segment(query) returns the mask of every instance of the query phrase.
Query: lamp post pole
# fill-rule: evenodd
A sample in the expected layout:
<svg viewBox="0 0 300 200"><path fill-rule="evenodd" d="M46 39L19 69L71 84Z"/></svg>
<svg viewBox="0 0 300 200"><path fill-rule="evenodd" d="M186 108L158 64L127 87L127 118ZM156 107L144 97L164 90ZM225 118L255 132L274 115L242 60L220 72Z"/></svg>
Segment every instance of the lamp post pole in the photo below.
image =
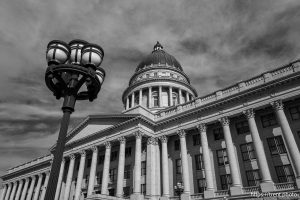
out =
<svg viewBox="0 0 300 200"><path fill-rule="evenodd" d="M104 53L103 49L99 46L94 44L90 44L85 41L79 40L74 40L67 44L61 41L55 40L48 44L46 57L48 62L48 67L45 76L45 80L48 88L53 92L54 96L58 99L62 97L64 98L62 109L63 113L58 139L55 147L53 160L47 188L45 196L45 200L54 200L56 191L60 168L63 157L70 116L74 110L76 100L87 100L92 101L97 98L98 93L104 80L105 72L100 66L103 59ZM87 91L80 89L85 82Z"/></svg>

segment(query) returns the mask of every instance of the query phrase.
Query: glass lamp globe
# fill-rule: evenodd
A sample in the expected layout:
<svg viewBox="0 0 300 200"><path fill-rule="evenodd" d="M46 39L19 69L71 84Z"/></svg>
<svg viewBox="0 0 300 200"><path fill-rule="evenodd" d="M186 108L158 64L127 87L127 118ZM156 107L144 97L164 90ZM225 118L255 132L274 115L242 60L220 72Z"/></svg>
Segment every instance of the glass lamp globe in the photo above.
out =
<svg viewBox="0 0 300 200"><path fill-rule="evenodd" d="M96 71L96 75L100 83L101 86L104 81L105 75L105 74L104 70L98 68Z"/></svg>
<svg viewBox="0 0 300 200"><path fill-rule="evenodd" d="M52 40L54 41L50 41L47 46L46 57L47 61L49 66L52 65L64 64L69 58L70 54L70 47L65 42L57 40Z"/></svg>
<svg viewBox="0 0 300 200"><path fill-rule="evenodd" d="M83 40L79 40L77 39L75 40L71 40L73 41L69 42L70 50L71 48L70 58L69 60L70 64L80 65L81 61L81 51L83 46L89 43Z"/></svg>
<svg viewBox="0 0 300 200"><path fill-rule="evenodd" d="M102 48L99 46L95 44L87 44L82 48L81 55L81 64L87 67L90 66L94 68L95 69L100 65L102 61L104 56L104 52Z"/></svg>

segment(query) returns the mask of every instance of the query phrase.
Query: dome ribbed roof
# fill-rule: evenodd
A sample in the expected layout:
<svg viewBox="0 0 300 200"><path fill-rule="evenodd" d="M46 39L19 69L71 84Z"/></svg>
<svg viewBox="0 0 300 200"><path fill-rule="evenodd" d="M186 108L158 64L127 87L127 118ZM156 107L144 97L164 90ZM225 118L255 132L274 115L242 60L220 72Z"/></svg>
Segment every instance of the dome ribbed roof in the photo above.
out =
<svg viewBox="0 0 300 200"><path fill-rule="evenodd" d="M183 71L181 66L179 62L171 55L164 51L162 46L158 41L157 43L154 47L154 49L150 55L149 55L137 66L136 71L138 71L143 69L146 67L151 65L151 64L155 65L159 64L163 65L167 65L175 68L179 70Z"/></svg>

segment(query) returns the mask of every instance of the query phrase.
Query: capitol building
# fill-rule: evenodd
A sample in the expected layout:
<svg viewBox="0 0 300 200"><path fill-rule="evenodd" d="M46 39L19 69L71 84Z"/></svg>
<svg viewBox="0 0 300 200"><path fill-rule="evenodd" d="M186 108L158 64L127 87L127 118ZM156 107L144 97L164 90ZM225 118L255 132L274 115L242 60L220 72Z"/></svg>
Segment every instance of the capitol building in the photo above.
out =
<svg viewBox="0 0 300 200"><path fill-rule="evenodd" d="M122 96L124 110L118 114L103 114L87 116L84 120L68 133L63 162L61 164L55 196L55 200L94 200L98 199L163 200L238 199L254 199L253 194L288 192L300 196L300 59L256 76L203 96L198 95L188 76L184 71L184 67L157 42L152 52L139 63ZM18 166L9 169L1 176L2 182L0 200L44 200L53 156L49 154ZM50 152L55 151L55 144L50 148Z"/></svg>

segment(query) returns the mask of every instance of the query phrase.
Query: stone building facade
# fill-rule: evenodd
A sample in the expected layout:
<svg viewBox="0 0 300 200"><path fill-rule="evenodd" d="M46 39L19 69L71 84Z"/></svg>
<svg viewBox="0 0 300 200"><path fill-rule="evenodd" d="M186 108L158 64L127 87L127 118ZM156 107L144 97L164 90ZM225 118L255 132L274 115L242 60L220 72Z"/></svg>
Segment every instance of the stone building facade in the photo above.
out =
<svg viewBox="0 0 300 200"><path fill-rule="evenodd" d="M183 188L182 199L245 199L253 197L253 194L287 192L300 195L300 61L296 61L204 96L198 97L196 90L192 87L189 79L176 59L165 51L161 45L157 42L152 53L141 62L129 82L129 86L123 93L122 100L125 109L121 114L90 115L75 128L68 133L66 146L59 176L55 200L112 199L179 199L174 187L181 184ZM10 169L1 177L3 182L0 200L43 200L48 181L52 158L51 154ZM49 151L56 149L54 144Z"/></svg>

